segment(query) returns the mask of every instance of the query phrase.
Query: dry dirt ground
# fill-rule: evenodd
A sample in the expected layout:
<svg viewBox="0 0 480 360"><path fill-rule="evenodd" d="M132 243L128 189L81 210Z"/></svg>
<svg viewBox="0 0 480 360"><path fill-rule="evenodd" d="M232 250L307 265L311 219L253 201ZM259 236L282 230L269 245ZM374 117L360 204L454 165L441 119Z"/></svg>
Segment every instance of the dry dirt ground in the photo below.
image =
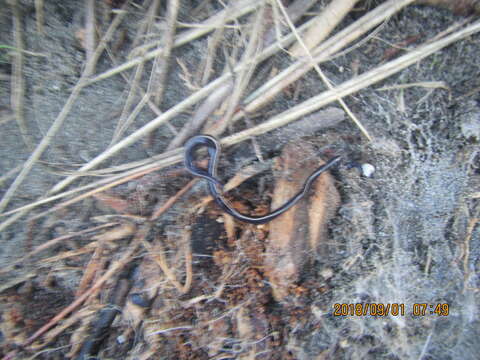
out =
<svg viewBox="0 0 480 360"><path fill-rule="evenodd" d="M479 290L480 242L479 220L480 62L480 36L476 34L460 39L381 81L352 93L343 100L373 138L370 142L334 100L312 119L332 122L328 128L278 128L225 148L218 168L225 182L249 166L258 172L228 194L236 207L253 215L267 212L282 168L280 154L287 143L306 144L324 159L341 154L344 162L330 172L341 199L317 245L285 247L280 251L293 252L290 268L297 276L291 283L269 251L274 227L282 229L283 223L256 226L232 222L212 203L206 203L207 187L199 180L159 216L159 209L192 180L178 160L65 207L49 212L55 205L87 190L36 207L7 224L12 215L0 216L0 357L16 359L477 359L480 352ZM114 19L113 7L126 11L94 70L97 75L127 61L132 51L147 43L165 44L169 25L166 2L160 1L149 28L139 31L155 1L17 1L0 1L0 195L5 197L27 160L61 112L85 68L88 47L88 4L94 3L94 17L99 39ZM114 137L125 138L158 116L153 106L142 107L120 134L119 119L125 123L148 87L153 61L143 64L83 88L58 131L2 212L35 202L68 175L110 147ZM456 31L478 21L475 13L412 3L348 46L350 50L321 63L321 68L334 87L411 52L447 30ZM248 46L249 32L259 18L271 25L281 9L269 1L263 17L254 17L259 8L216 30L173 49L158 111L168 110L223 73L230 73ZM167 126L145 135L76 180L67 189L77 189L125 171L117 166L147 159L152 165L176 135L198 109L199 100L172 117ZM282 91L267 105L224 129L219 138L250 129L328 89L313 69ZM294 61L284 49L257 65L233 110L238 113L251 93ZM199 23L225 8L222 1L179 1L177 35L192 29L179 24ZM383 1L359 1L334 30L334 35L380 5ZM308 245L307 210L295 219L294 240ZM329 1L319 1L295 23L300 25L320 12ZM228 100L222 100L211 117L220 119L228 110ZM376 171L368 177L351 164L372 164ZM18 74L18 35L25 49ZM212 76L202 83L207 59L211 62ZM38 6L43 8L43 32L38 32ZM359 304L366 313L351 314L351 307L342 304ZM25 120L23 131L16 120L21 111ZM281 286L281 297L271 290ZM132 93L131 83L142 88ZM34 333L48 323L52 327Z"/></svg>

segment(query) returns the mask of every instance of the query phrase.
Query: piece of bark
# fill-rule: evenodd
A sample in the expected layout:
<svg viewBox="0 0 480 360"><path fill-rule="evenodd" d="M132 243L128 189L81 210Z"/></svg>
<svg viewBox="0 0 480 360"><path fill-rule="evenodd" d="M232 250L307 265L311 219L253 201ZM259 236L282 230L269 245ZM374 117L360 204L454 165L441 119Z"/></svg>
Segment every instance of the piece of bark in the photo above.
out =
<svg viewBox="0 0 480 360"><path fill-rule="evenodd" d="M311 191L314 195L302 200L293 207L270 223L270 231L266 249L265 266L265 273L271 284L274 298L278 301L284 300L287 295L291 286L298 281L301 273L311 256L319 250L325 248L327 241L327 224L337 210L340 200L339 195L334 185L334 178L327 172L316 179ZM272 203L272 209L276 209L298 192L310 174L323 163L318 157L310 145L302 142L288 143L279 159L282 175L276 180Z"/></svg>
<svg viewBox="0 0 480 360"><path fill-rule="evenodd" d="M314 251L317 256L324 257L328 255L328 223L334 216L341 202L340 196L335 186L335 180L329 173L325 173L316 180L312 187L312 196L308 199L309 205L309 209L308 213L309 219L309 236L310 248ZM324 162L320 161L320 165Z"/></svg>

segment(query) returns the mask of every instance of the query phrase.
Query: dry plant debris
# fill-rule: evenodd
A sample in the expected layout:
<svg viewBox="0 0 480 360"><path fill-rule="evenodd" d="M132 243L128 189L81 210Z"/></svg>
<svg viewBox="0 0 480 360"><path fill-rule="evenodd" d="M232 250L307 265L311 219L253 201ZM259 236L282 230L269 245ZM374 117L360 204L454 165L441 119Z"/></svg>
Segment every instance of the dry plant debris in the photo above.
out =
<svg viewBox="0 0 480 360"><path fill-rule="evenodd" d="M465 74L451 65L465 52L477 59L480 24L474 17L456 18L447 11L423 6L437 5L462 15L478 13L478 1L390 0L382 1L334 0L146 1L56 2L8 0L8 10L0 14L0 35L11 53L6 66L0 53L0 103L2 136L0 222L0 317L0 358L82 359L208 359L447 358L444 354L461 353L464 359L478 353L478 284L479 229L478 130L478 66L465 57ZM270 223L259 226L238 223L215 206L200 180L188 178L183 168L164 169L182 162L182 143L197 132L213 133L227 149L219 167L227 181L224 191L238 210L254 215L265 214L291 197L321 160L340 153L357 162L376 164L371 178L342 167L317 179L307 199ZM454 316L441 318L332 316L333 303L384 303L449 303ZM20 143L27 145L29 151L11 161ZM342 106L325 109L332 102Z"/></svg>
<svg viewBox="0 0 480 360"><path fill-rule="evenodd" d="M479 13L480 9L480 2L477 0L419 0L419 3L422 3L431 5L444 7L458 14L467 15L474 13Z"/></svg>

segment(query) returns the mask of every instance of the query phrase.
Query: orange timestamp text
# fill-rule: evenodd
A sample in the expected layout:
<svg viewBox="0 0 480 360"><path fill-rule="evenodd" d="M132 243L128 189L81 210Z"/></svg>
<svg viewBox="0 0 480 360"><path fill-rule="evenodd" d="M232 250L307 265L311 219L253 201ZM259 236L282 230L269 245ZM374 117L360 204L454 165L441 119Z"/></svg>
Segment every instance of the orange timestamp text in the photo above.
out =
<svg viewBox="0 0 480 360"><path fill-rule="evenodd" d="M335 303L333 306L333 316L401 316L410 315L415 317L432 315L441 316L449 316L449 303L438 303L434 304L424 303L414 303L409 306L402 303Z"/></svg>

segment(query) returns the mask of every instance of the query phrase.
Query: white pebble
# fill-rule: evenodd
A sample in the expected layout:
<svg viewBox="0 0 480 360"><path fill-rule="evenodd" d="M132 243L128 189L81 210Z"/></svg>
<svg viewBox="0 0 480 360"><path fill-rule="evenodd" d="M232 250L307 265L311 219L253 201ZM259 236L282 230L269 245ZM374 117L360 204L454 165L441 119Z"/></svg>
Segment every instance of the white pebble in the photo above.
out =
<svg viewBox="0 0 480 360"><path fill-rule="evenodd" d="M368 163L366 163L361 165L362 173L363 176L367 177L371 177L375 171L375 167L372 165Z"/></svg>

